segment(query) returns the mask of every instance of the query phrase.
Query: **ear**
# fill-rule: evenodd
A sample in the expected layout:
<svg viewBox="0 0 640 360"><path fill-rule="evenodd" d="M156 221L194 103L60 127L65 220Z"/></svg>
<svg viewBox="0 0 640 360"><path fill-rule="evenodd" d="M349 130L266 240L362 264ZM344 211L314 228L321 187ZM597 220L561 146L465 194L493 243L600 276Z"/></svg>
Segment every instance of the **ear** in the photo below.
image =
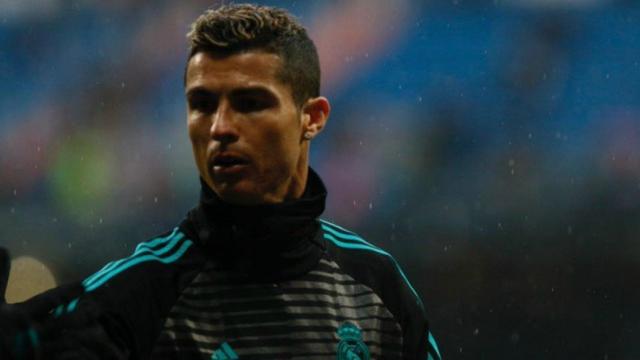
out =
<svg viewBox="0 0 640 360"><path fill-rule="evenodd" d="M309 134L309 139L315 137L324 127L329 116L330 110L330 102L324 97L316 97L308 100L302 108L303 119L302 130L302 135Z"/></svg>

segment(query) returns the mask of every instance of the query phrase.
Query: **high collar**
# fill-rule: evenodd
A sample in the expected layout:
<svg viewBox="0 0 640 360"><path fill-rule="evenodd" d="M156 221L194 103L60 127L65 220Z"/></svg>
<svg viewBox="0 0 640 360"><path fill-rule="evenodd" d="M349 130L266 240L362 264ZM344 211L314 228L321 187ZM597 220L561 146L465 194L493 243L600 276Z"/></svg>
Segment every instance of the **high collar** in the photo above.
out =
<svg viewBox="0 0 640 360"><path fill-rule="evenodd" d="M233 271L237 275L254 280L267 280L272 281L294 277L310 270L317 264L324 250L323 241L319 235L319 224L317 219L324 210L327 191L322 180L310 167L309 174L303 195L298 199L275 204L267 204L248 206L234 205L224 201L201 179L201 193L199 205L189 213L187 220L192 234L220 268Z"/></svg>

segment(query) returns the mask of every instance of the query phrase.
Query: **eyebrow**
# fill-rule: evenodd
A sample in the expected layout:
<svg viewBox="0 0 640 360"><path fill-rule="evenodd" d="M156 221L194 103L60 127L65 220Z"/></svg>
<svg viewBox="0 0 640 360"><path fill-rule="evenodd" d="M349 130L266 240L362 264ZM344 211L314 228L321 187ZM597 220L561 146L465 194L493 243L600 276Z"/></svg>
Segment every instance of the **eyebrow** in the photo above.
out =
<svg viewBox="0 0 640 360"><path fill-rule="evenodd" d="M188 90L185 95L188 99L197 96L204 96L213 95L214 93L210 91L203 87L195 87Z"/></svg>
<svg viewBox="0 0 640 360"><path fill-rule="evenodd" d="M263 86L254 86L250 87L242 88L235 89L231 91L231 97L238 96L266 96L271 97L275 99L276 97L274 93L269 89Z"/></svg>
<svg viewBox="0 0 640 360"><path fill-rule="evenodd" d="M270 97L277 98L273 92L269 88L262 86L250 86L241 88L233 89L230 94L232 96L264 96L266 95ZM203 86L196 86L187 90L186 95L188 98L197 95L214 95L218 93L209 89Z"/></svg>

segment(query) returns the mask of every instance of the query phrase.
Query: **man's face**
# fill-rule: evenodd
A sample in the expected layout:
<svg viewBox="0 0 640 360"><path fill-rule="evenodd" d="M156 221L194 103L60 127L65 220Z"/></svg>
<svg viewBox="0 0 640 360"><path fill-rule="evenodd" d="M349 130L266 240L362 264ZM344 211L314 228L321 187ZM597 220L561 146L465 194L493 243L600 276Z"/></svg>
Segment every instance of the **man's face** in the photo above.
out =
<svg viewBox="0 0 640 360"><path fill-rule="evenodd" d="M186 77L187 117L189 135L200 176L222 199L230 203L247 205L265 203L275 203L299 196L304 188L308 159L308 142L303 140L303 116L295 104L289 87L278 80L276 75L283 63L278 55L261 52L250 51L225 57L219 57L203 52L196 53L188 63Z"/></svg>

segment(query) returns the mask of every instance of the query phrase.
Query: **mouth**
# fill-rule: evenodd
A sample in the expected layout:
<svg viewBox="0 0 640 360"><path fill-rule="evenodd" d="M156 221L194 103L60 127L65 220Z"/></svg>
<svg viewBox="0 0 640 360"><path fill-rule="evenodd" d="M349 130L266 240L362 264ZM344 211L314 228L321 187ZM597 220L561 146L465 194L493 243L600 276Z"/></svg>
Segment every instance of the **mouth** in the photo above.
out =
<svg viewBox="0 0 640 360"><path fill-rule="evenodd" d="M245 158L234 154L226 154L222 153L215 156L212 160L212 167L214 174L221 175L227 175L231 174L236 173L243 170L250 162Z"/></svg>

